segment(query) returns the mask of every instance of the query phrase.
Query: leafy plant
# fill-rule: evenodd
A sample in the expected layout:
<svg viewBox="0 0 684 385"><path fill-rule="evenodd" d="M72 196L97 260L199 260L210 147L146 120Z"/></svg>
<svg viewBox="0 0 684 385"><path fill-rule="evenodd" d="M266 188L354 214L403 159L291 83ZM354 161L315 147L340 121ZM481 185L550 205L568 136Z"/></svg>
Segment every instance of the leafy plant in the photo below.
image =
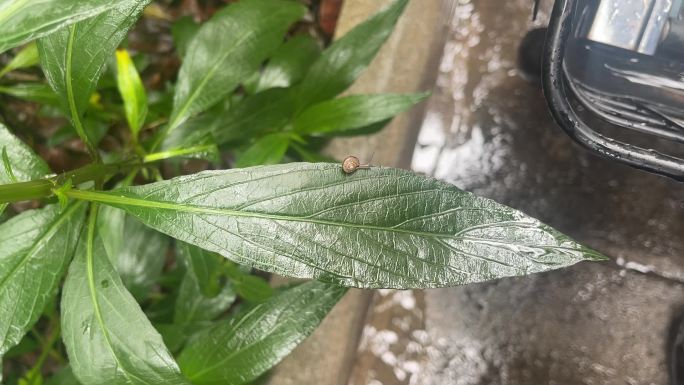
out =
<svg viewBox="0 0 684 385"><path fill-rule="evenodd" d="M245 0L223 7L202 25L183 17L171 28L182 62L175 81L153 87L144 82L146 55L121 48L150 0L27 1L7 0L0 7L0 52L25 44L0 72L0 93L40 105L40 115L52 119L61 114L69 120L42 144L36 126L13 132L0 124L0 211L6 211L0 226L0 355L5 358L7 384L246 384L257 380L311 333L349 288L434 288L536 273L604 257L523 213L413 172L374 166L347 175L338 163L286 163L293 160L321 161L320 145L333 136L367 134L381 129L392 117L426 98L427 94L340 95L353 83L387 39L409 0L398 0L323 50L316 38L295 27L308 11L300 2L285 0ZM88 165L55 174L33 148L61 151L82 147L90 157ZM315 280L272 290L264 278L264 272ZM39 64L47 83L31 68ZM207 170L190 173L188 165ZM8 206L21 200L34 203Z"/></svg>

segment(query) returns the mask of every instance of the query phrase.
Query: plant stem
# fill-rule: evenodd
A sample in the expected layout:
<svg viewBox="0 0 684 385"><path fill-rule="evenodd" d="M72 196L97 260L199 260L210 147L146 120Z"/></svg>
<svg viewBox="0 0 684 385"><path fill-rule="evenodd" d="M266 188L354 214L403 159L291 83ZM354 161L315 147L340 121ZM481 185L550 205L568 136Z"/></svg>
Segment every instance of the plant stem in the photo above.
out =
<svg viewBox="0 0 684 385"><path fill-rule="evenodd" d="M99 179L106 175L112 175L140 164L139 160L129 160L121 162L109 164L93 164L52 177L33 181L0 185L0 203L8 203L27 200L44 198L52 195L52 190L69 180L75 185L89 181Z"/></svg>
<svg viewBox="0 0 684 385"><path fill-rule="evenodd" d="M185 149L159 152L146 155L142 159L136 158L109 164L100 164L94 163L78 169L70 171L48 178L32 181L0 185L0 204L36 199L41 199L53 195L53 189L60 186L70 180L73 186L86 182L93 181L104 180L107 175L113 175L122 172L140 168L143 164L199 153L210 151L213 149L214 145L206 145L192 147Z"/></svg>

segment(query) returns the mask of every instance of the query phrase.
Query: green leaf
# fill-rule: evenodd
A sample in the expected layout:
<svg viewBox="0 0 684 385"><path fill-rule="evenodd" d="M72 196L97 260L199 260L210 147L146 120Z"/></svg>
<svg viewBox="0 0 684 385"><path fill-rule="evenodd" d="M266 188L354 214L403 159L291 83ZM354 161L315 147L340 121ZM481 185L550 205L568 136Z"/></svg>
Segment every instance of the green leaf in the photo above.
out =
<svg viewBox="0 0 684 385"><path fill-rule="evenodd" d="M235 167L240 168L261 165L277 164L283 159L289 146L289 134L285 133L275 133L261 137L242 154L236 163Z"/></svg>
<svg viewBox="0 0 684 385"><path fill-rule="evenodd" d="M214 142L221 145L237 142L260 135L269 130L278 130L284 127L290 122L294 107L290 95L290 89L274 88L257 94L248 96L234 104L229 109L210 114L199 115L188 120L175 130L170 133L163 144L163 149L172 149L200 145L209 142Z"/></svg>
<svg viewBox="0 0 684 385"><path fill-rule="evenodd" d="M179 73L173 109L167 131L172 131L188 118L209 108L230 93L246 78L258 69L261 64L281 43L285 33L291 24L303 16L304 10L302 5L292 1L272 0L249 0L232 4L215 14L208 22L204 23L191 43Z"/></svg>
<svg viewBox="0 0 684 385"><path fill-rule="evenodd" d="M184 57L187 51L189 44L196 34L200 27L200 24L196 23L191 16L184 16L173 23L171 27L171 32L177 52L180 57Z"/></svg>
<svg viewBox="0 0 684 385"><path fill-rule="evenodd" d="M174 318L174 324L187 326L204 321L209 321L214 319L229 309L236 299L236 294L230 285L224 285L216 296L209 298L202 293L197 278L193 270L188 270L181 284L176 303Z"/></svg>
<svg viewBox="0 0 684 385"><path fill-rule="evenodd" d="M309 106L332 98L344 91L352 84L373 59L393 30L396 23L407 4L409 0L396 0L392 5L356 27L342 37L325 50L321 56L312 66L298 88L297 106L299 111Z"/></svg>
<svg viewBox="0 0 684 385"><path fill-rule="evenodd" d="M76 246L86 205L81 201L61 211L58 205L47 206L42 209L23 212L0 225L0 291L0 357L10 348L17 344L38 319L46 305L56 293L57 287Z"/></svg>
<svg viewBox="0 0 684 385"><path fill-rule="evenodd" d="M51 173L49 168L43 159L36 155L32 149L21 140L12 134L4 125L0 124L0 151L4 149L7 153L7 157L12 168L12 172L17 181L24 182L42 178ZM3 167L0 171L0 184L12 183L12 180Z"/></svg>
<svg viewBox="0 0 684 385"><path fill-rule="evenodd" d="M150 0L128 0L115 2L118 6L96 16L61 29L38 41L41 65L48 81L59 97L63 108L67 111L78 134L94 153L94 142L88 135L81 121L82 117L107 61L135 23ZM54 7L60 8L61 4Z"/></svg>
<svg viewBox="0 0 684 385"><path fill-rule="evenodd" d="M405 95L397 94L379 94L375 95L355 95L327 101L314 105L306 110L294 120L294 129L301 134L325 134L351 130L385 121L406 110L425 99L429 94L409 94Z"/></svg>
<svg viewBox="0 0 684 385"><path fill-rule="evenodd" d="M0 53L8 49L25 43L51 33L61 28L87 18L95 16L131 0L44 0L40 1L22 0L4 0L0 5Z"/></svg>
<svg viewBox="0 0 684 385"><path fill-rule="evenodd" d="M126 50L116 50L117 68L117 83L119 92L124 102L124 108L126 117L134 139L136 141L141 128L143 127L148 110L147 97L141 79L131 58Z"/></svg>
<svg viewBox="0 0 684 385"><path fill-rule="evenodd" d="M265 279L254 275L251 275L241 271L239 266L227 261L224 266L226 273L230 279L230 283L240 297L249 302L262 302L272 297L274 290Z"/></svg>
<svg viewBox="0 0 684 385"><path fill-rule="evenodd" d="M255 92L261 92L267 89L278 87L288 87L297 83L302 79L313 62L317 59L320 54L320 48L316 40L310 36L306 35L300 35L289 40L278 49L273 55L264 69L258 81Z"/></svg>
<svg viewBox="0 0 684 385"><path fill-rule="evenodd" d="M452 185L404 170L375 167L360 170L350 175L343 172L339 164L293 164L220 171L209 171L156 183L105 192L69 191L70 197L101 202L124 209L148 225L181 240L218 253L238 263L287 276L319 279L343 285L370 288L427 288L459 285L505 277L530 274L565 267L586 259L601 260L601 255L577 243L548 226L516 210L460 190Z"/></svg>
<svg viewBox="0 0 684 385"><path fill-rule="evenodd" d="M220 279L222 274L221 267L224 259L215 254L195 246L182 242L177 242L176 248L179 254L186 262L188 266L188 270L192 272L203 295L209 298L215 297L222 290Z"/></svg>
<svg viewBox="0 0 684 385"><path fill-rule="evenodd" d="M56 94L47 84L37 83L22 83L11 86L0 86L0 93L12 96L23 100L45 104L52 106L60 106L60 102Z"/></svg>
<svg viewBox="0 0 684 385"><path fill-rule="evenodd" d="M290 289L274 297L267 302L252 308L229 321L221 323L194 338L179 356L179 364L184 374L196 385L236 385L249 383L271 368L287 355L315 329L344 294L347 289L313 281Z"/></svg>
<svg viewBox="0 0 684 385"><path fill-rule="evenodd" d="M96 233L96 215L91 214L87 229L83 231L75 257L70 266L63 290L61 306L63 338L74 374L82 384L187 384L158 332L154 329L131 294L127 291L116 270L109 260L102 241Z"/></svg>
<svg viewBox="0 0 684 385"><path fill-rule="evenodd" d="M37 65L39 63L38 52L35 42L31 42L19 51L15 57L0 71L0 77L4 76L7 73L13 71L17 69L25 68Z"/></svg>
<svg viewBox="0 0 684 385"><path fill-rule="evenodd" d="M3 162L4 166L0 168L0 184L7 184L16 182L25 182L41 178L51 173L49 167L39 156L35 154L31 148L18 138L11 133L5 126L0 123L0 151L3 156ZM0 204L0 213L2 213L8 204Z"/></svg>
<svg viewBox="0 0 684 385"><path fill-rule="evenodd" d="M80 385L80 384L74 375L70 367L71 366L66 366L61 369L53 376L46 380L45 385Z"/></svg>
<svg viewBox="0 0 684 385"><path fill-rule="evenodd" d="M126 287L136 299L141 300L145 297L151 288L158 280L163 269L166 257L166 252L169 246L169 239L165 235L151 229L121 210L106 207L101 209L98 221L98 227L105 249L110 260L116 267L123 282Z"/></svg>

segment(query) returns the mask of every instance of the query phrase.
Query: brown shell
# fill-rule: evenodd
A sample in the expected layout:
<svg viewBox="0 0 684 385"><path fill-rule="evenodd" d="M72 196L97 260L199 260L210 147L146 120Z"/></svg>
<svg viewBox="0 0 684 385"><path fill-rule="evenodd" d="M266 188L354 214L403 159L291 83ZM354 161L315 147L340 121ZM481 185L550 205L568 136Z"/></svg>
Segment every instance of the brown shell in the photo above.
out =
<svg viewBox="0 0 684 385"><path fill-rule="evenodd" d="M357 157L353 156L349 156L344 159L344 160L342 164L343 171L348 174L351 174L355 172L360 166L360 161Z"/></svg>

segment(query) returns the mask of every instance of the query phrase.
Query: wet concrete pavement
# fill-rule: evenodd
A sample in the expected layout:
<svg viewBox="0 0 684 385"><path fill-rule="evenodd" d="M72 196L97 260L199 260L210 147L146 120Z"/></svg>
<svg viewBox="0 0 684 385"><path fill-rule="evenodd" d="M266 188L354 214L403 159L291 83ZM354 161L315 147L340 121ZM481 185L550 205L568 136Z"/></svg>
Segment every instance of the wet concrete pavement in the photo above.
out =
<svg viewBox="0 0 684 385"><path fill-rule="evenodd" d="M359 385L401 384L516 385L559 384L666 384L668 329L672 320L684 307L684 185L605 160L579 148L552 122L539 87L522 80L516 70L517 46L527 30L535 26L530 20L531 1L449 0L448 31L433 96L428 104L411 167L531 214L580 241L611 256L613 261L601 264L584 263L561 271L471 286L427 291L381 292L373 300L350 384ZM544 24L545 9L536 25Z"/></svg>

